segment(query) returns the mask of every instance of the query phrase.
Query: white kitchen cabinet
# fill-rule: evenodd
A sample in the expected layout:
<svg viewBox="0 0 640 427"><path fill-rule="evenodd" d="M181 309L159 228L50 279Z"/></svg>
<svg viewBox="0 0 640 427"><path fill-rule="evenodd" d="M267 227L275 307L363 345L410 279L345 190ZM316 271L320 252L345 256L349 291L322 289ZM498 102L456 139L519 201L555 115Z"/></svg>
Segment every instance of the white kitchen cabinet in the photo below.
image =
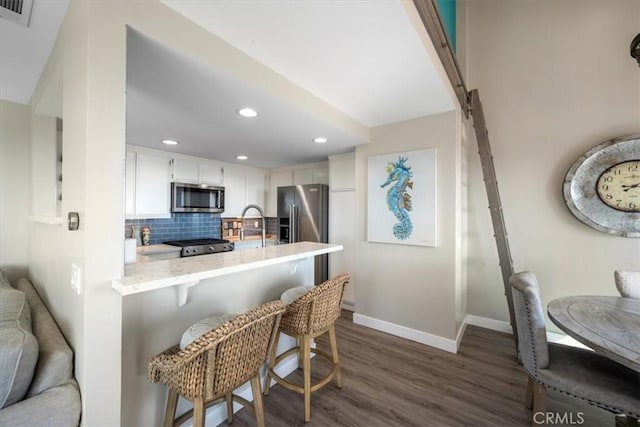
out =
<svg viewBox="0 0 640 427"><path fill-rule="evenodd" d="M329 183L331 191L351 191L356 189L356 176L355 169L356 162L355 157L355 153L348 153L346 154L334 155L329 157Z"/></svg>
<svg viewBox="0 0 640 427"><path fill-rule="evenodd" d="M239 217L246 204L246 191L245 172L242 167L226 166L224 172L225 202L225 210L222 216L225 217Z"/></svg>
<svg viewBox="0 0 640 427"><path fill-rule="evenodd" d="M199 162L197 159L182 157L174 157L172 160L172 166L173 170L172 177L174 182L199 183Z"/></svg>
<svg viewBox="0 0 640 427"><path fill-rule="evenodd" d="M223 167L219 162L207 160L199 160L199 182L202 183L214 185L222 185L224 180L224 171Z"/></svg>
<svg viewBox="0 0 640 427"><path fill-rule="evenodd" d="M172 178L174 182L199 183L214 185L222 185L223 181L223 166L218 162L206 159L200 159L195 157L183 156L174 156L172 160Z"/></svg>
<svg viewBox="0 0 640 427"><path fill-rule="evenodd" d="M328 166L323 166L325 167L316 167L311 170L312 174L312 184L329 184L329 177Z"/></svg>
<svg viewBox="0 0 640 427"><path fill-rule="evenodd" d="M225 212L221 215L224 217L240 217L245 206L249 204L256 204L265 209L265 173L257 169L251 169L243 167L228 165L224 171L225 201ZM246 212L248 217L257 216L257 211Z"/></svg>
<svg viewBox="0 0 640 427"><path fill-rule="evenodd" d="M169 155L133 150L128 150L127 155L125 191L125 206L127 218L167 218L171 217L170 208L170 159Z"/></svg>
<svg viewBox="0 0 640 427"><path fill-rule="evenodd" d="M246 204L256 204L263 208L266 214L265 198L266 192L266 176L263 171L251 169L246 171Z"/></svg>
<svg viewBox="0 0 640 427"><path fill-rule="evenodd" d="M328 184L328 166L317 166L313 167L308 167L298 168L293 170L293 185L320 184Z"/></svg>
<svg viewBox="0 0 640 427"><path fill-rule="evenodd" d="M293 172L293 185L300 185L313 184L313 171L310 167L305 169L295 169Z"/></svg>
<svg viewBox="0 0 640 427"><path fill-rule="evenodd" d="M271 172L270 176L269 185L269 191L267 205L267 216L272 217L277 217L277 188L283 186L289 186L293 185L293 172L289 170L290 171L283 171Z"/></svg>

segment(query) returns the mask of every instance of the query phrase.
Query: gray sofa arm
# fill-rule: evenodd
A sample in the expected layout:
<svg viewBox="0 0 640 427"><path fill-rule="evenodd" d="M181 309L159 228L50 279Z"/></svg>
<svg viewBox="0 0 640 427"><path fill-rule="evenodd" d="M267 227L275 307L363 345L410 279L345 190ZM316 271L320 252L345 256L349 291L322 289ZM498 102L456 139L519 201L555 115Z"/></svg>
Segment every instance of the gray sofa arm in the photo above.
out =
<svg viewBox="0 0 640 427"><path fill-rule="evenodd" d="M78 386L74 379L65 384L51 388L41 393L0 410L0 426L7 426L70 427L78 426L81 409L80 396Z"/></svg>

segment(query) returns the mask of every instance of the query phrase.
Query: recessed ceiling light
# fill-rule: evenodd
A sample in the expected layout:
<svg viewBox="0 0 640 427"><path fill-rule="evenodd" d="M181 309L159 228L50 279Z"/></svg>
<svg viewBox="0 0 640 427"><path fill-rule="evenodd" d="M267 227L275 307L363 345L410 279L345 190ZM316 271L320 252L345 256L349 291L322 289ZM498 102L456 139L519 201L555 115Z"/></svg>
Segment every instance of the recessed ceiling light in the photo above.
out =
<svg viewBox="0 0 640 427"><path fill-rule="evenodd" d="M313 139L313 142L320 143L325 143L329 140L325 137L317 137Z"/></svg>
<svg viewBox="0 0 640 427"><path fill-rule="evenodd" d="M244 117L251 118L255 117L258 115L257 111L251 108L242 108L238 110L237 109L237 113L242 116Z"/></svg>
<svg viewBox="0 0 640 427"><path fill-rule="evenodd" d="M161 142L164 144L169 145L178 145L178 141L174 140L167 139L163 139Z"/></svg>
<svg viewBox="0 0 640 427"><path fill-rule="evenodd" d="M241 160L246 160L249 158L245 155L238 155L237 154L236 159Z"/></svg>

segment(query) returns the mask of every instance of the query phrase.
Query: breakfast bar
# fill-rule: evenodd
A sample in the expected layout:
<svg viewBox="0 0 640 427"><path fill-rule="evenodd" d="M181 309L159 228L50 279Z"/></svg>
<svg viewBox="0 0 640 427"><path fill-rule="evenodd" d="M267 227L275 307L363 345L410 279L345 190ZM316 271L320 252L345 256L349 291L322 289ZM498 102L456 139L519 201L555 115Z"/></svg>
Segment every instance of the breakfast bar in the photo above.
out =
<svg viewBox="0 0 640 427"><path fill-rule="evenodd" d="M237 314L269 301L279 299L283 291L297 285L314 285L314 256L344 250L341 245L305 242L279 245L190 257L169 259L125 265L123 278L112 281L113 290L122 295L122 399L128 403L122 407L122 425L161 425L166 399L166 390L156 384L150 384L147 379L147 368L152 357L177 343L185 330L194 323L204 318L219 314ZM282 367L283 376L297 368L297 359ZM278 348L279 353L295 344L285 340ZM189 408L181 399L178 404L178 414ZM224 410L220 407L220 416L224 418ZM216 413L207 415L216 420ZM212 407L213 413L219 409ZM248 388L246 397L250 396Z"/></svg>

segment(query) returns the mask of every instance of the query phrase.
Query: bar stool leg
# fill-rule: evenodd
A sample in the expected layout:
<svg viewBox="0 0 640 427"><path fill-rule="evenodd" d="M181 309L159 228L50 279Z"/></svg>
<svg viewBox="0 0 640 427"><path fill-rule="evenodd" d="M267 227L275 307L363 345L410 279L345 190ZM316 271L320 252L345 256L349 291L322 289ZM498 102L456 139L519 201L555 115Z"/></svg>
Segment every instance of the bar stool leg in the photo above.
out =
<svg viewBox="0 0 640 427"><path fill-rule="evenodd" d="M329 330L329 336L333 362L336 367L336 380L338 388L341 389L342 387L342 382L341 373L338 354L337 346L337 342L335 332L335 327L336 326L332 325Z"/></svg>
<svg viewBox="0 0 640 427"><path fill-rule="evenodd" d="M178 398L178 394L176 391L169 389L165 414L163 426L166 427L173 427L174 423Z"/></svg>
<svg viewBox="0 0 640 427"><path fill-rule="evenodd" d="M255 414L257 422L257 427L265 427L265 420L263 404L262 399L262 393L260 387L260 382L258 374L251 378L251 385L254 402L253 402Z"/></svg>
<svg viewBox="0 0 640 427"><path fill-rule="evenodd" d="M311 378L310 355L310 335L303 335L301 338L301 350L303 361L304 392L305 422L310 422L310 416L311 407L310 409L311 391Z"/></svg>
<svg viewBox="0 0 640 427"><path fill-rule="evenodd" d="M233 404L232 393L229 393L225 395L226 406L227 414L227 423L230 424L233 422Z"/></svg>
<svg viewBox="0 0 640 427"><path fill-rule="evenodd" d="M269 394L271 382L271 372L275 365L276 354L280 336L280 332L276 331L274 340L272 346L270 350L269 360L264 383L263 393L266 397Z"/></svg>
<svg viewBox="0 0 640 427"><path fill-rule="evenodd" d="M206 408L205 407L203 398L196 398L193 402L194 407L193 424L194 427L205 427L205 412Z"/></svg>

